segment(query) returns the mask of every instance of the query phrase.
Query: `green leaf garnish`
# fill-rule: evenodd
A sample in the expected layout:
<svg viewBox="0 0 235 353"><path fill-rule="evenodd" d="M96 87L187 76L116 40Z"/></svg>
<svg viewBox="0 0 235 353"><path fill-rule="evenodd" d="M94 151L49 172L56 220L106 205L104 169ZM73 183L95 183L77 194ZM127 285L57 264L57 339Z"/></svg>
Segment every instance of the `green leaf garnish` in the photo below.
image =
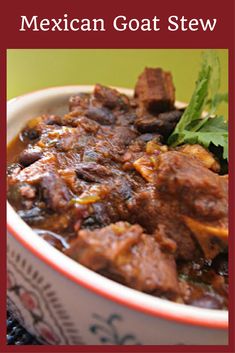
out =
<svg viewBox="0 0 235 353"><path fill-rule="evenodd" d="M220 103L224 101L228 101L228 95L219 93L220 83L220 65L218 57L215 50L209 50L203 54L201 67L195 89L189 103L180 120L176 126L173 132L168 139L168 143L174 147L184 143L195 144L197 143L202 145L206 148L209 148L210 144L214 144L216 146L221 146L223 149L223 158L228 160L228 125L224 118L216 115L216 111ZM208 113L202 119L201 115L207 104L208 108Z"/></svg>

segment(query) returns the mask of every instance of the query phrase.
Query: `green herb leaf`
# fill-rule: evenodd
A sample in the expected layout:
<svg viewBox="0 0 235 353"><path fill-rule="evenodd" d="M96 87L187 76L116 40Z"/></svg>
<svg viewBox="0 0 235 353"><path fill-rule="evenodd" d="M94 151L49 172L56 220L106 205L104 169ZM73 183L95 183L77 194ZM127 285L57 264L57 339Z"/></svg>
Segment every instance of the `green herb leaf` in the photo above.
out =
<svg viewBox="0 0 235 353"><path fill-rule="evenodd" d="M223 149L223 158L226 159L228 158L228 127L224 120L222 116L219 117L209 118L199 130L195 132L189 131L185 131L184 140L185 143L193 144L197 143L202 145L206 148L209 148L209 146L212 142L216 146L221 146Z"/></svg>
<svg viewBox="0 0 235 353"><path fill-rule="evenodd" d="M208 149L211 143L217 146L221 146L223 149L223 158L228 159L228 125L222 116L219 117L215 115L218 105L223 101L228 99L228 95L219 93L220 81L220 63L215 51L211 50L204 53L202 59L202 63L195 89L188 106L175 128L175 129L168 139L168 143L174 147L184 143L194 144L199 143ZM201 116L206 104L209 105L209 112L203 119ZM215 116L212 119L211 115Z"/></svg>
<svg viewBox="0 0 235 353"><path fill-rule="evenodd" d="M204 57L208 64L211 68L211 74L209 88L211 99L210 110L209 114L212 115L215 111L217 107L217 102L218 104L216 97L219 91L221 80L220 78L221 74L220 62L215 50L210 50L203 53Z"/></svg>

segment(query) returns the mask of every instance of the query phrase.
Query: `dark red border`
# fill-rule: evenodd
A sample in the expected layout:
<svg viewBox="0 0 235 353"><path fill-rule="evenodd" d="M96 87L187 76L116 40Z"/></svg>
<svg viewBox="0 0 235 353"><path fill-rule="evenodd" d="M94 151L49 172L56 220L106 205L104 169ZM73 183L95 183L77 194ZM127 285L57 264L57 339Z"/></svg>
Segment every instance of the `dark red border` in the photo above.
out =
<svg viewBox="0 0 235 353"><path fill-rule="evenodd" d="M62 1L50 0L30 1L32 0L22 0L19 2L5 2L5 8L1 12L1 21L0 25L2 36L1 40L5 48L229 48L232 44L232 28L234 20L234 0L228 0L221 2L210 0L198 0L194 1L184 0L169 0L166 2L158 0L134 1L120 0L116 2L112 2L108 0L91 1L73 0ZM20 23L20 16L25 15L30 16L37 15L41 18L58 18L62 17L65 12L69 17L88 18L104 18L107 32L19 32ZM184 16L187 18L217 18L217 24L214 32L205 32L199 31L195 32L185 31L169 32L167 29L167 20L170 15ZM118 32L113 29L112 22L114 18L119 15L124 15L128 18L151 18L155 15L161 19L161 30L158 32L134 32L128 31L122 32Z"/></svg>
<svg viewBox="0 0 235 353"><path fill-rule="evenodd" d="M228 346L125 346L121 347L113 346L25 346L5 346L6 328L5 321L6 317L5 308L6 302L4 294L0 296L0 352L7 352L137 352L235 352L234 327L235 312L234 305L234 258L235 240L233 235L235 229L234 206L235 194L234 177L235 145L234 141L235 123L235 107L234 103L235 91L234 87L235 77L235 71L234 67L235 59L234 45L235 41L235 30L234 26L235 18L235 0L228 0L222 3L214 0L199 0L195 1L181 0L169 1L162 4L158 1L133 2L125 0L120 0L116 3L106 0L102 0L91 2L78 0L56 1L41 0L37 2L30 0L22 0L18 2L5 2L4 7L0 13L1 19L0 23L1 43L0 53L1 75L0 85L1 99L0 111L1 115L1 137L0 141L2 145L0 156L1 160L1 175L0 183L1 193L0 204L1 208L0 217L2 234L1 238L0 255L1 276L0 278L2 293L6 292L6 244L5 231L6 227L5 206L5 157L4 153L5 149L6 109L5 105L6 97L6 48L13 48L156 48L229 48L229 109L230 121L229 125L230 133L230 255L229 267L231 280L230 285L230 337ZM163 29L159 32L146 35L142 33L130 32L116 33L111 28L111 19L119 14L124 14L133 18L151 17L154 13L163 19L163 24L168 15L174 14L183 15L190 18L197 17L205 18L210 17L218 17L218 28L212 33L191 32L179 33L170 33ZM33 33L29 32L22 35L18 32L19 16L23 14L29 15L36 14L46 17L59 17L64 13L68 13L75 17L104 17L108 25L108 31L101 33L72 33L68 34L62 33Z"/></svg>
<svg viewBox="0 0 235 353"><path fill-rule="evenodd" d="M6 213L5 198L3 191L5 194L5 174L6 162L5 158L6 154L0 153L0 163L1 167L0 180L0 187L1 191L0 204L0 220L2 227L1 226L0 253L0 266L1 270L0 283L1 292L0 299L0 350L1 352L5 346L6 338L6 296L3 294L6 293L6 239L5 235L6 223L5 211ZM5 51L1 50L0 53L0 63L2 75L1 74L0 87L1 100L0 109L1 122L2 126L1 143L6 145L6 133L5 135L6 127L6 77L6 55ZM1 151L5 151L5 146L3 150L3 145L1 145Z"/></svg>

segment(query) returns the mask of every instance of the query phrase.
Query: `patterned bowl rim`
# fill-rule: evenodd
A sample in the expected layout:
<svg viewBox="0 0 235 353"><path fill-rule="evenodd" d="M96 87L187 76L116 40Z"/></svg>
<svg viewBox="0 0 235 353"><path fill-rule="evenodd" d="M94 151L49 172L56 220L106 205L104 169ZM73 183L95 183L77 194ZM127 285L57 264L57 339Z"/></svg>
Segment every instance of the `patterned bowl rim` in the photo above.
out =
<svg viewBox="0 0 235 353"><path fill-rule="evenodd" d="M7 201L7 228L10 234L32 254L38 258L45 264L49 266L61 275L83 287L107 299L136 311L182 324L188 324L210 328L228 330L228 311L207 309L176 303L140 292L108 279L94 272L74 261L53 247L35 233L18 215ZM92 85L73 85L71 86L63 86L51 87L31 92L12 99L7 104L8 120L10 120L10 116L22 106L42 101L46 98L75 94L79 92L91 92L94 86ZM128 89L116 87L123 93L129 95L133 93L133 89ZM185 103L179 102L175 102L178 107L185 106Z"/></svg>

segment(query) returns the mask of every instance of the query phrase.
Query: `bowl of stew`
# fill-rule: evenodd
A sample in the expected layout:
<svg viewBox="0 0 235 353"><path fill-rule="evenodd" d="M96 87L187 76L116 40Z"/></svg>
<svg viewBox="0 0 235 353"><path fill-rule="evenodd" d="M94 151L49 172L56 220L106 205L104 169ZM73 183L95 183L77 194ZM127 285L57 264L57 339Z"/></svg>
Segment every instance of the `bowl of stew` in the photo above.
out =
<svg viewBox="0 0 235 353"><path fill-rule="evenodd" d="M8 307L23 326L43 343L55 345L112 344L120 345L197 344L227 344L228 334L228 310L227 230L226 226L227 208L227 176L220 173L220 164L216 157L202 146L185 144L175 148L168 146L166 142L184 112L185 104L176 102L171 74L159 69L146 69L139 78L134 90L108 87L98 84L94 86L68 86L49 88L24 95L8 102L7 112L8 154L7 224L8 228L7 247L7 265Z"/></svg>

